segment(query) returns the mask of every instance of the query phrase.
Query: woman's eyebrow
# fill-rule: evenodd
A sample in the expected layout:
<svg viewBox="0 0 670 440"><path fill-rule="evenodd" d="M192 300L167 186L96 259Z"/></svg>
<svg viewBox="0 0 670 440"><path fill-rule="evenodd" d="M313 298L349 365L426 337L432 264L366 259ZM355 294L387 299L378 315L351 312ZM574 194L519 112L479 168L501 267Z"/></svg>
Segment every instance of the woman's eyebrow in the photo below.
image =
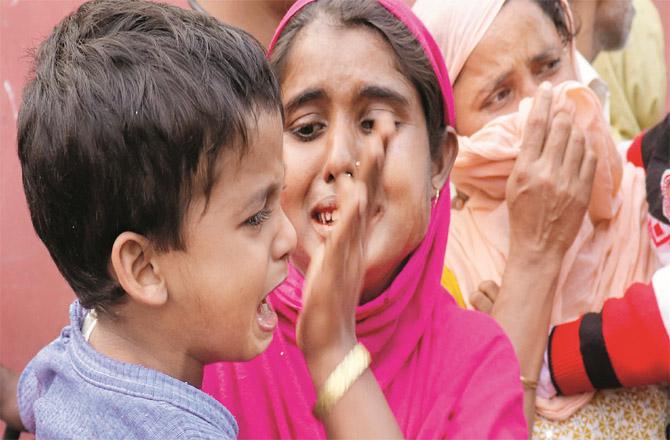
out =
<svg viewBox="0 0 670 440"><path fill-rule="evenodd" d="M488 78L483 81L486 85L477 93L477 97L480 97L482 95L487 95L492 92L496 90L503 82L505 82L512 73L512 69L501 74L496 76L494 79L490 80Z"/></svg>
<svg viewBox="0 0 670 440"><path fill-rule="evenodd" d="M540 53L534 56L531 60L532 63L538 63L543 62L556 57L556 52L558 51L554 48L547 48Z"/></svg>
<svg viewBox="0 0 670 440"><path fill-rule="evenodd" d="M409 100L401 94L387 87L379 86L364 86L359 93L359 97L375 100L387 101L392 104L403 106L409 106Z"/></svg>
<svg viewBox="0 0 670 440"><path fill-rule="evenodd" d="M327 94L321 89L311 88L313 89L307 89L288 101L288 102L285 106L285 113L288 114L302 106L312 101L321 100L327 98Z"/></svg>

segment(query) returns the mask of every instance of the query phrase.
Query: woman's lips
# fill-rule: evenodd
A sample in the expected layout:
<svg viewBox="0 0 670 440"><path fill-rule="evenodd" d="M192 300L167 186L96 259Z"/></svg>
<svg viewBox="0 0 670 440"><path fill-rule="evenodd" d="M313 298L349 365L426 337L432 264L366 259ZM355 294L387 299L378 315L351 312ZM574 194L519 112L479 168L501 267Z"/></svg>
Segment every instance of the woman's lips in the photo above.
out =
<svg viewBox="0 0 670 440"><path fill-rule="evenodd" d="M331 232L339 218L339 212L333 198L333 202L329 201L325 203L319 203L312 209L310 217L311 221L313 227L320 236L325 239ZM382 210L380 205L375 211L375 213L369 225L370 227L378 221L381 216Z"/></svg>
<svg viewBox="0 0 670 440"><path fill-rule="evenodd" d="M337 206L337 199L335 195L330 195L323 198L313 206L310 212L310 216L313 225L319 234L325 238L330 232L332 228L339 218Z"/></svg>

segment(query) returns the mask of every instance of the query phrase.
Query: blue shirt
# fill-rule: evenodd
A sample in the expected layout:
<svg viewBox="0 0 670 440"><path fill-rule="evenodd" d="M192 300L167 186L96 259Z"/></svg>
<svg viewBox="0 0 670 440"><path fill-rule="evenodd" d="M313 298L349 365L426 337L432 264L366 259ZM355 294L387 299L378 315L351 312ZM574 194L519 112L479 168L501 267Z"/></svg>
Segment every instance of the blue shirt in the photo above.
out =
<svg viewBox="0 0 670 440"><path fill-rule="evenodd" d="M195 387L159 372L136 365L119 362L95 351L84 339L81 329L86 312L76 300L70 307L71 324L63 329L61 336L41 350L25 369L20 378L18 388L19 410L24 426L41 438L55 438L196 439L208 438L227 439L237 438L238 426L232 414L220 403Z"/></svg>

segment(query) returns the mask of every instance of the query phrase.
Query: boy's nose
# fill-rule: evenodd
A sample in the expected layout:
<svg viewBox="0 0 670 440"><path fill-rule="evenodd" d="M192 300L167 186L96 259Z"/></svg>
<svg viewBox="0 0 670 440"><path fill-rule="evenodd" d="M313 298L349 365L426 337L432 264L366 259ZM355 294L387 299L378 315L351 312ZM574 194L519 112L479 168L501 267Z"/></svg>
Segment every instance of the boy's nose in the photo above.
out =
<svg viewBox="0 0 670 440"><path fill-rule="evenodd" d="M275 240L274 256L277 260L288 258L289 254L294 250L297 244L297 235L294 227L283 210L280 207L281 224L279 233Z"/></svg>

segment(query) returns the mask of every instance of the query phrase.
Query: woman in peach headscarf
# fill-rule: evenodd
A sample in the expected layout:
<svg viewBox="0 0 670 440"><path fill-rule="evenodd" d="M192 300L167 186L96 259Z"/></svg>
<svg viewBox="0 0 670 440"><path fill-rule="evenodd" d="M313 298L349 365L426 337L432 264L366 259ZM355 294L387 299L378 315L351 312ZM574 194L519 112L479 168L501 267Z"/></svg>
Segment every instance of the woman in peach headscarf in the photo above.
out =
<svg viewBox="0 0 670 440"><path fill-rule="evenodd" d="M455 274L465 294L475 292L485 279L501 284L501 293L515 288L505 276L510 248L521 236L510 230L506 198L506 184L515 163L522 140L533 133L532 124L528 125L531 98L543 81L554 84L553 124L573 125L582 129L588 142L597 153L599 161L589 209L577 238L562 260L551 316L551 324L565 322L587 312L599 310L608 297L623 293L632 282L648 282L657 265L645 228L646 208L643 172L622 163L603 119L600 103L592 92L578 83L579 77L574 63L573 30L569 8L565 2L528 0L418 0L413 9L433 34L444 55L454 86L460 152L452 172L452 179L457 189L469 198L463 209L453 213L446 264ZM593 394L537 400L538 419L534 432L539 437L574 435L585 436L590 433L616 434L626 438L662 438L667 399L664 389L653 387ZM530 308L519 310L494 310L493 314L514 341L514 334L520 332L517 316ZM516 345L516 349L524 369L524 347ZM534 215L533 206L528 206L528 215Z"/></svg>

